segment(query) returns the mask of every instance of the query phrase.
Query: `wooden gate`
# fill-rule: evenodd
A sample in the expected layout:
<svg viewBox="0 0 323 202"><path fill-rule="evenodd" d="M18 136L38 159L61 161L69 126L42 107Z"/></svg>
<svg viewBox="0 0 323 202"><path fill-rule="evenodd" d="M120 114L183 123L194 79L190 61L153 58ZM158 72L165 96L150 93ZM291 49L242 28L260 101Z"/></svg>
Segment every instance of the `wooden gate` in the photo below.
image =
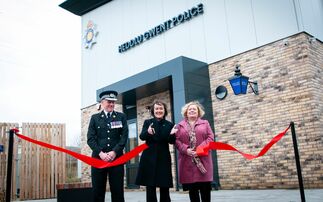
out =
<svg viewBox="0 0 323 202"><path fill-rule="evenodd" d="M62 153L33 144L15 137L13 162L12 195L11 193L12 199L16 199L17 195L21 200L33 199L54 198L56 197L56 184L60 184L65 183L65 171L66 157L65 153ZM42 141L60 147L65 147L65 124L54 124L44 123L40 124L36 123L22 123L21 135L22 134L36 140ZM0 170L0 191L5 189L6 181L6 177L7 153L3 151L0 155L1 159ZM8 135L5 133L10 129L18 126L18 124L0 124L0 144L4 144L6 149L8 142Z"/></svg>

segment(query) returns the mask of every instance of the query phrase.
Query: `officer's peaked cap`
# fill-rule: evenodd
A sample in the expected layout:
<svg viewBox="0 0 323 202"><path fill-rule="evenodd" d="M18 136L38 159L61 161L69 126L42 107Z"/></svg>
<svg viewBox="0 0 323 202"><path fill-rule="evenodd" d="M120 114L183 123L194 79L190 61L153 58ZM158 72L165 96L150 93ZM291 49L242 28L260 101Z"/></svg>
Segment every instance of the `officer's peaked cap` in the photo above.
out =
<svg viewBox="0 0 323 202"><path fill-rule="evenodd" d="M117 97L118 93L117 92L112 90L107 90L109 91L104 91L99 94L99 97L101 101L104 99L112 101L117 101Z"/></svg>

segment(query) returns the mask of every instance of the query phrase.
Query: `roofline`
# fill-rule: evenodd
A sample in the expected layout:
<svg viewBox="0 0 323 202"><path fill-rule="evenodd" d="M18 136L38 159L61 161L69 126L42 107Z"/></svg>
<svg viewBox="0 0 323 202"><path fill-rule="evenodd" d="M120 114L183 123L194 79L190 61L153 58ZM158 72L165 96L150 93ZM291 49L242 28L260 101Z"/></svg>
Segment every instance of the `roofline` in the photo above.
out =
<svg viewBox="0 0 323 202"><path fill-rule="evenodd" d="M113 0L67 0L65 1L59 5L62 8L76 15L81 16L109 2Z"/></svg>

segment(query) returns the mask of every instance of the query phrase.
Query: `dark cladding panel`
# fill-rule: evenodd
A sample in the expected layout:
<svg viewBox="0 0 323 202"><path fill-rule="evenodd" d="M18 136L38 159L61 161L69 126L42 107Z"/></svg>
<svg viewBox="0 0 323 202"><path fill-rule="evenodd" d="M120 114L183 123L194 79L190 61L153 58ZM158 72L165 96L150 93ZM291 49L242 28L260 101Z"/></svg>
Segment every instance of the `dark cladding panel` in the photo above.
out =
<svg viewBox="0 0 323 202"><path fill-rule="evenodd" d="M68 11L76 15L81 16L103 5L113 0L67 0L60 4L59 6Z"/></svg>
<svg viewBox="0 0 323 202"><path fill-rule="evenodd" d="M181 107L186 103L193 100L198 100L206 108L207 113L205 118L209 120L210 123L213 123L212 105L211 100L208 66L206 63L191 59L186 57L181 56L174 59L142 72L120 81L105 87L97 90L97 96L103 91L112 89L118 91L120 94L118 102L119 102L125 105L130 105L134 104L136 100L169 90L173 96L174 121L177 122L181 120Z"/></svg>

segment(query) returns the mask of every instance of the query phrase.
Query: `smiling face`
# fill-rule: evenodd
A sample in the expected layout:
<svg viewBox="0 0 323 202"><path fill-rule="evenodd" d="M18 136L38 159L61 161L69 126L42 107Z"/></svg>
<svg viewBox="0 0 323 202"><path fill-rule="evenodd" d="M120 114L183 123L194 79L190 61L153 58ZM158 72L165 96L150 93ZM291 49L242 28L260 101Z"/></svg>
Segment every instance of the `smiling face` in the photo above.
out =
<svg viewBox="0 0 323 202"><path fill-rule="evenodd" d="M197 119L199 116L199 111L197 106L193 104L191 105L187 108L187 118L190 119Z"/></svg>
<svg viewBox="0 0 323 202"><path fill-rule="evenodd" d="M112 112L114 109L115 105L115 101L107 100L106 101L105 99L101 101L101 107L107 112Z"/></svg>
<svg viewBox="0 0 323 202"><path fill-rule="evenodd" d="M163 119L165 115L165 109L163 105L161 104L154 104L154 117L158 119Z"/></svg>

